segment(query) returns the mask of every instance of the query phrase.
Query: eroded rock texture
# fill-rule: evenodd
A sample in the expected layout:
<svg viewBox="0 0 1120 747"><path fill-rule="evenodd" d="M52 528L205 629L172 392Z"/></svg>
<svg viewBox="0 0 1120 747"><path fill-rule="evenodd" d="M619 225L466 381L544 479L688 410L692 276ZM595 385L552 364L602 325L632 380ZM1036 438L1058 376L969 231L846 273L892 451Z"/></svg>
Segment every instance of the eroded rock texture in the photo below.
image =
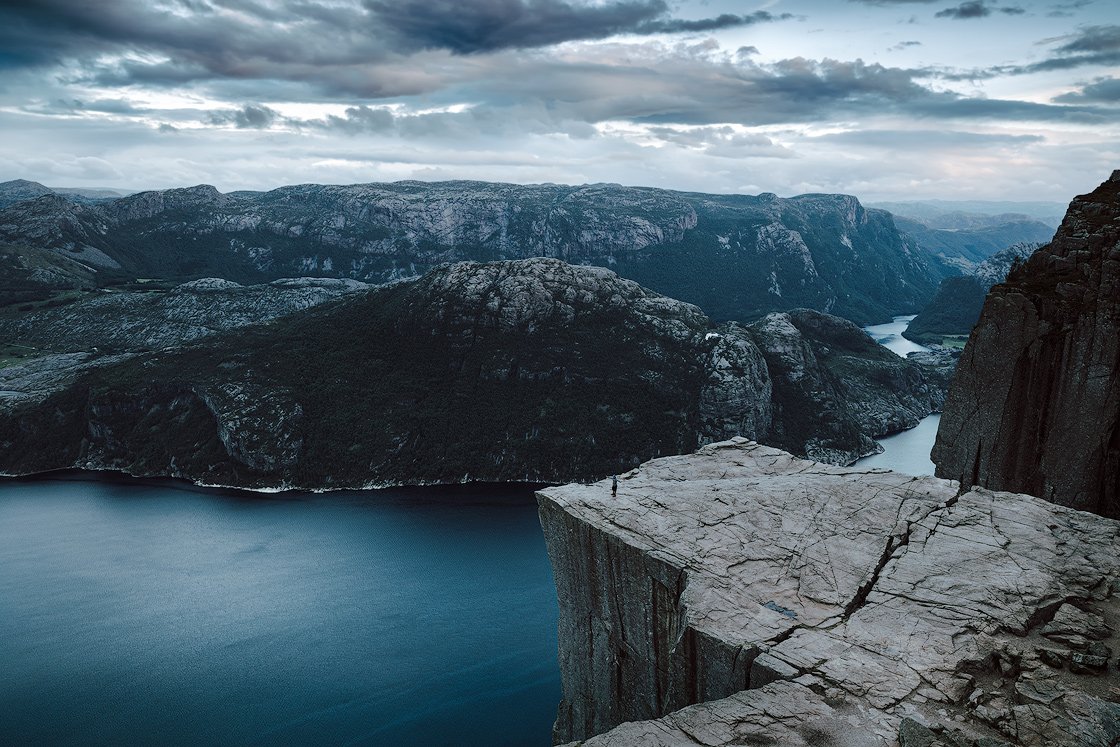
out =
<svg viewBox="0 0 1120 747"><path fill-rule="evenodd" d="M61 307L49 307L21 314L0 316L0 341L18 341L25 346L56 352L88 351L95 348L118 350L141 350L183 345L215 333L264 322L370 288L359 281L325 278L288 278L261 285L247 286L216 278L205 278L180 284L168 291L105 292Z"/></svg>
<svg viewBox="0 0 1120 747"><path fill-rule="evenodd" d="M622 476L616 497L605 483L548 488L539 493L540 510L560 600L560 658L565 695L555 728L555 741L586 740L588 745L932 745L1114 745L1120 737L1120 682L1115 661L1120 623L1120 523L1021 495L976 489L961 493L954 481L823 465L739 439L707 446L693 455L658 459Z"/></svg>
<svg viewBox="0 0 1120 747"><path fill-rule="evenodd" d="M1038 251L987 297L981 318L964 351L945 409L933 453L938 475L994 489L1025 492L1065 505L1114 517L1120 516L1120 174L1119 170L1093 193L1076 198L1052 243Z"/></svg>

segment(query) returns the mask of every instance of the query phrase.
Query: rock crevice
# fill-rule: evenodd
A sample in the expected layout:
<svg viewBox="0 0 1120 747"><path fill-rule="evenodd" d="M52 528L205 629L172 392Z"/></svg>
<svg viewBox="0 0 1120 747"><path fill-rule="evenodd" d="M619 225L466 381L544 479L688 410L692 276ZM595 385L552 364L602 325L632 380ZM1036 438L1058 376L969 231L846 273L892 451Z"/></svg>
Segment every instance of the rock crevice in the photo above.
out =
<svg viewBox="0 0 1120 747"><path fill-rule="evenodd" d="M588 740L587 745L690 744L701 728L705 745L741 744L765 738L776 744L894 745L904 724L962 744L1110 745L1120 735L1114 664L1093 670L1105 648L1114 656L1120 619L1119 524L1021 495L962 489L951 481L819 465L741 439L710 445L694 455L653 460L624 477L615 498L605 484L551 488L539 492L541 516L558 586L561 609L561 664L565 690L555 740ZM1045 706L1022 694L1046 692ZM607 685L621 670L622 689ZM773 719L779 705L789 718Z"/></svg>

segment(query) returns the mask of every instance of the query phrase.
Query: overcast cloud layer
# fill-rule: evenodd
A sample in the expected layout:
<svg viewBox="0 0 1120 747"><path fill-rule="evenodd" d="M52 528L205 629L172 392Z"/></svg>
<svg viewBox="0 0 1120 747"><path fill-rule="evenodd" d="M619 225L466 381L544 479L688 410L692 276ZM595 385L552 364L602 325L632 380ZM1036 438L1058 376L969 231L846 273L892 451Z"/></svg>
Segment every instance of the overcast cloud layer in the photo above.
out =
<svg viewBox="0 0 1120 747"><path fill-rule="evenodd" d="M848 192L866 199L968 198L1066 200L1093 187L1120 165L1120 22L1111 0L1052 2L1021 0L781 0L750 5L723 0L106 0L96 3L0 0L0 179L28 178L53 186L104 186L130 190L210 183L223 190L268 188L298 182L344 183L406 179L474 179L522 182L615 182L717 192Z"/></svg>

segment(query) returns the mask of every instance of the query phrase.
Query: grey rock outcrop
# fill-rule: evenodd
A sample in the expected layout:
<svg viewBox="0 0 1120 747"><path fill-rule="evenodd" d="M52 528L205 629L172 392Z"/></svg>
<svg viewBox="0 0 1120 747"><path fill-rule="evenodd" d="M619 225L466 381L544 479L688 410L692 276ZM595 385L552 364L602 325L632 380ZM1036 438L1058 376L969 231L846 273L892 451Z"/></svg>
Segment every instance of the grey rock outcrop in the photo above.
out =
<svg viewBox="0 0 1120 747"><path fill-rule="evenodd" d="M982 315L965 348L944 411L933 452L938 474L971 485L1030 493L1064 505L1116 517L1120 516L1120 222L1120 174L1119 170L1094 192L1075 198L1053 242L1038 251L987 297Z"/></svg>
<svg viewBox="0 0 1120 747"><path fill-rule="evenodd" d="M560 661L565 691L553 738L597 747L766 744L817 745L1056 745L1109 747L1120 737L1120 705L1114 701L1120 672L1081 666L1095 635L1098 654L1115 651L1120 620L1120 523L1017 494L961 489L953 481L815 464L741 439L709 445L693 455L658 459L622 476L616 497L605 483L547 488L537 494L560 603ZM1054 636L1079 631L1087 641Z"/></svg>
<svg viewBox="0 0 1120 747"><path fill-rule="evenodd" d="M773 424L764 442L827 463L846 464L881 450L872 438L914 427L921 419L942 407L947 383L940 375L901 358L873 341L865 332L846 320L808 310L795 310L788 313L772 313L747 327L766 361L773 384Z"/></svg>
<svg viewBox="0 0 1120 747"><path fill-rule="evenodd" d="M39 183L27 180L19 179L0 183L0 209L12 204L52 194L52 190Z"/></svg>
<svg viewBox="0 0 1120 747"><path fill-rule="evenodd" d="M54 352L88 351L94 348L120 350L154 349L187 344L214 333L265 322L339 298L347 294L368 290L371 286L352 280L317 278L292 278L256 286L244 286L225 280L210 278L184 283L167 290L98 293L80 302L13 315L0 316L0 339Z"/></svg>

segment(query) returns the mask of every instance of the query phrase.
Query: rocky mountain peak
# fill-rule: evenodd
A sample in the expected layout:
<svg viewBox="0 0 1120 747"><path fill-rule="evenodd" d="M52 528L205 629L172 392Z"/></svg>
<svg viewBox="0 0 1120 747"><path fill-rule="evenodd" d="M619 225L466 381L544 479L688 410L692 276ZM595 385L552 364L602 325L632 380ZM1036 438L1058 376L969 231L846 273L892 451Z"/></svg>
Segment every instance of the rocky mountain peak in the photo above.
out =
<svg viewBox="0 0 1120 747"><path fill-rule="evenodd" d="M52 190L39 183L22 179L17 179L0 183L0 208L20 202L51 194Z"/></svg>
<svg viewBox="0 0 1120 747"><path fill-rule="evenodd" d="M552 258L534 258L525 260L490 263L458 263L431 273L420 286L439 303L467 309L483 309L492 314L499 325L508 327L533 326L546 322L569 323L578 313L632 313L640 321L674 337L684 339L707 327L708 322L702 311L695 306L659 295L605 268L588 266L575 266Z"/></svg>

